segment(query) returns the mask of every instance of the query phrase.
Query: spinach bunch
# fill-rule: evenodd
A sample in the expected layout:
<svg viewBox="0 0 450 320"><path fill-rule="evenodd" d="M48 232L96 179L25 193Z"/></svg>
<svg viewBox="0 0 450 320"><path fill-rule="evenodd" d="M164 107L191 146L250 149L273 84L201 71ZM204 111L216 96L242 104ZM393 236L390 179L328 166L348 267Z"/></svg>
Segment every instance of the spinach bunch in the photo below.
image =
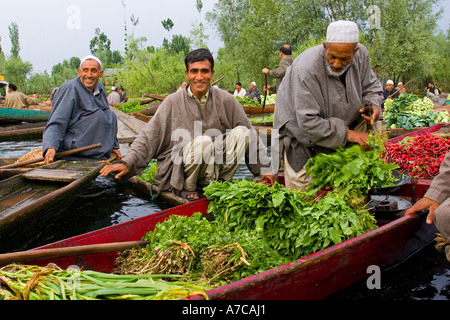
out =
<svg viewBox="0 0 450 320"><path fill-rule="evenodd" d="M313 177L311 182L308 187L310 194L312 194L326 188L331 188L341 190L344 196L348 197L352 195L356 197L365 197L373 187L385 187L393 185L395 180L392 174L393 170L398 168L396 164L387 163L380 157L383 150L382 138L375 136L370 136L368 144L372 148L368 150L362 150L359 145L355 145L345 148L340 147L338 150L329 154L321 153L309 159L305 167L307 174Z"/></svg>
<svg viewBox="0 0 450 320"><path fill-rule="evenodd" d="M213 182L203 190L210 201L208 211L218 223L226 224L230 230L237 232L248 230L254 232L268 243L283 256L291 260L307 255L361 234L376 228L375 220L362 205L351 207L339 192L331 192L317 201L306 193L288 189L277 183L273 187L244 180L232 182Z"/></svg>

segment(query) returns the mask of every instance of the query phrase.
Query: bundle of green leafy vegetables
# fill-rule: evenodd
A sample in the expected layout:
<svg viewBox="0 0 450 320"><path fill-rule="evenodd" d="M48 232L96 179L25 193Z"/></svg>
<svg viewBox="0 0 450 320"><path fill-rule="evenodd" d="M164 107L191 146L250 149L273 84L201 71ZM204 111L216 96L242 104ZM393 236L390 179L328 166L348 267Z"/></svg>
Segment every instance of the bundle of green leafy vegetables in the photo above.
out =
<svg viewBox="0 0 450 320"><path fill-rule="evenodd" d="M428 127L436 124L450 121L449 115L447 111L438 112L434 111L434 103L427 97L420 99L417 95L411 94L403 94L394 100L390 99L387 99L384 104L385 109L384 112L385 127L393 129L396 128L403 128L409 130L415 127Z"/></svg>
<svg viewBox="0 0 450 320"><path fill-rule="evenodd" d="M150 273L184 274L187 281L206 283L211 286L221 285L233 281L270 269L288 262L286 258L282 256L256 233L248 230L240 232L232 232L227 226L216 221L209 221L203 217L201 213L197 212L190 217L185 216L173 215L163 222L156 225L153 231L147 233L142 240L150 241L144 250L132 249L124 253L117 261L118 273L134 273L138 270ZM140 260L136 269L132 260ZM172 268L161 269L164 264ZM143 266L148 266L148 269L143 269ZM158 257L152 260L152 256Z"/></svg>
<svg viewBox="0 0 450 320"><path fill-rule="evenodd" d="M139 100L135 99L129 99L128 101L122 104L118 104L114 107L121 111L125 113L130 113L135 112L149 108L146 106L141 106Z"/></svg>
<svg viewBox="0 0 450 320"><path fill-rule="evenodd" d="M228 226L233 232L251 231L255 232L272 246L277 252L291 260L308 255L376 228L374 217L367 210L362 202L352 208L339 192L329 192L318 200L311 197L306 193L288 189L277 183L273 187L244 180L233 182L213 182L203 190L210 201L208 211L218 222Z"/></svg>
<svg viewBox="0 0 450 320"><path fill-rule="evenodd" d="M392 173L398 166L394 164L385 162L381 157L384 149L383 139L378 136L370 135L368 143L369 148L363 151L359 145L355 145L345 148L341 147L334 152L328 154L324 153L319 154L314 157L309 159L305 167L307 174L313 177L311 182L308 187L309 192L313 194L323 189L330 188L341 191L343 195L347 197L353 194L357 197L362 198L368 195L370 190L377 187L385 187L395 185L396 179Z"/></svg>

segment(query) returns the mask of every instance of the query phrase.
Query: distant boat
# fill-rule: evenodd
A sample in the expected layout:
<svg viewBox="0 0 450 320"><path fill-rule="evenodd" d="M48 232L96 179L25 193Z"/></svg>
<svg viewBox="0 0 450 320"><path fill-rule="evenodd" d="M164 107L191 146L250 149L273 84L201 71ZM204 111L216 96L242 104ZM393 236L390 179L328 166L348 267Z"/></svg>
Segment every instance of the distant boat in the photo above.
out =
<svg viewBox="0 0 450 320"><path fill-rule="evenodd" d="M38 106L32 106L26 109L16 109L12 108L0 107L0 123L6 123L27 122L34 123L39 122L43 122L47 121L51 113L48 106L42 106L36 105Z"/></svg>
<svg viewBox="0 0 450 320"><path fill-rule="evenodd" d="M34 139L41 139L47 122L45 120L44 122L30 123L23 123L15 125L10 126L0 127L0 141L18 141Z"/></svg>

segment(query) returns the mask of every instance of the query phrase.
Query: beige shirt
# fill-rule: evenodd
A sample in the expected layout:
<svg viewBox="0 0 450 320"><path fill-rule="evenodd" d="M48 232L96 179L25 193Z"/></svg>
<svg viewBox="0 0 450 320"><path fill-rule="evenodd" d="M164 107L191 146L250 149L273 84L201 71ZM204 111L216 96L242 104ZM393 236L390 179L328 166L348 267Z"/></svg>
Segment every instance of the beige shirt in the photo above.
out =
<svg viewBox="0 0 450 320"><path fill-rule="evenodd" d="M199 108L202 115L203 120L207 121L206 116L206 104L208 99L209 89L208 92L199 100L192 92L190 86L188 86L186 90L187 90L189 96L193 98L197 104Z"/></svg>
<svg viewBox="0 0 450 320"><path fill-rule="evenodd" d="M28 96L20 92L15 91L11 91L11 92L7 94L5 99L6 103L6 107L9 108L19 109L26 108L31 105L37 105L38 103L37 99Z"/></svg>

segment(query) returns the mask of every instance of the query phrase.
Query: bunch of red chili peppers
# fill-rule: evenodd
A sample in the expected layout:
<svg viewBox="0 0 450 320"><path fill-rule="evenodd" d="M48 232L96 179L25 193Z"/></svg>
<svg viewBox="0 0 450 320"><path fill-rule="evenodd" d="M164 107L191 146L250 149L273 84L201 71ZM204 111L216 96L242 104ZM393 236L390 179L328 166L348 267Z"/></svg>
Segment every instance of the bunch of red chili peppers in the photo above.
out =
<svg viewBox="0 0 450 320"><path fill-rule="evenodd" d="M387 161L398 165L400 171L413 177L427 179L431 179L439 173L439 169L445 156L450 150L450 136L428 133L428 134L416 137L408 137L397 143L386 143L384 153L380 156Z"/></svg>

